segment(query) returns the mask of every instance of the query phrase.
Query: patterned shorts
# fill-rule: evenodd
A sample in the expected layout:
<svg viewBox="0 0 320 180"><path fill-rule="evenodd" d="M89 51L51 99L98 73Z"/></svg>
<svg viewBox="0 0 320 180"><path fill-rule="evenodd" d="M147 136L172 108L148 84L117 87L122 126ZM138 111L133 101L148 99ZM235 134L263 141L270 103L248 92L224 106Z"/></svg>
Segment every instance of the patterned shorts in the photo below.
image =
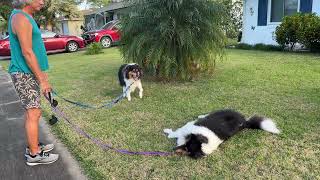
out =
<svg viewBox="0 0 320 180"><path fill-rule="evenodd" d="M35 76L33 74L19 73L21 72L12 74L11 75L13 83L22 103L22 106L26 109L38 108L39 109L41 108L40 99L40 89L38 81L37 81Z"/></svg>

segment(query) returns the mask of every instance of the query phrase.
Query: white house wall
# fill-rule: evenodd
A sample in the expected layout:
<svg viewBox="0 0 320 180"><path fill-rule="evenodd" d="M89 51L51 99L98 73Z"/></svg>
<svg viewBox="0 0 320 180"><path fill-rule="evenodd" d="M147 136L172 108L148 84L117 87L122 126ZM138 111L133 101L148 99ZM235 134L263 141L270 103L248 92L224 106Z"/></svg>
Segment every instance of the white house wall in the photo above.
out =
<svg viewBox="0 0 320 180"><path fill-rule="evenodd" d="M313 0L313 2L312 11L318 14L319 16L320 14L320 0Z"/></svg>
<svg viewBox="0 0 320 180"><path fill-rule="evenodd" d="M260 43L267 44L277 44L274 39L273 36L273 32L275 31L276 25L261 26L257 26L258 14L258 1L256 0L246 0L244 6L244 15L242 43L250 44L252 45Z"/></svg>
<svg viewBox="0 0 320 180"><path fill-rule="evenodd" d="M269 22L270 16L270 11L268 7L268 22L267 26L257 26L258 16L258 0L245 0L244 3L244 10L243 15L244 13L243 24L242 43L250 44L252 45L262 43L262 44L266 44L277 45L277 42L275 41L275 37L274 33L276 28L279 24L280 23L275 23L273 24ZM318 13L316 14L320 15L320 0L313 0L313 9L312 11ZM271 0L269 0L269 8L270 6Z"/></svg>

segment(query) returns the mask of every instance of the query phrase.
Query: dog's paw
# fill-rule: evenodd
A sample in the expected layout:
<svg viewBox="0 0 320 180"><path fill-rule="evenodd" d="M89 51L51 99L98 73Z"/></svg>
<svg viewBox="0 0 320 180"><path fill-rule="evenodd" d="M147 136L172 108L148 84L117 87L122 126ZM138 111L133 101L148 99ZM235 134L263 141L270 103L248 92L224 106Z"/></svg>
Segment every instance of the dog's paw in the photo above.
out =
<svg viewBox="0 0 320 180"><path fill-rule="evenodd" d="M177 136L175 132L171 129L164 129L164 131L163 129L164 133L166 133L168 138L177 138Z"/></svg>
<svg viewBox="0 0 320 180"><path fill-rule="evenodd" d="M171 134L173 132L172 129L164 129L163 132L167 134Z"/></svg>
<svg viewBox="0 0 320 180"><path fill-rule="evenodd" d="M198 119L202 119L208 116L208 114L204 114L206 115L200 115L199 114Z"/></svg>

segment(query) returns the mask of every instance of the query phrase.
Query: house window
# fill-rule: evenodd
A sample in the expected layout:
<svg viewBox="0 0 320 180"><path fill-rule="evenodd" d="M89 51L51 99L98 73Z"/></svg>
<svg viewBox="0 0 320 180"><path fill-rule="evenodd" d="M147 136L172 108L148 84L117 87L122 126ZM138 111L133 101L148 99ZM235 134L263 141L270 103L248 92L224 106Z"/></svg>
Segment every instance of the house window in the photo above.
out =
<svg viewBox="0 0 320 180"><path fill-rule="evenodd" d="M271 3L271 18L270 22L281 22L282 18L285 16L293 15L294 13L298 12L298 0L272 0Z"/></svg>

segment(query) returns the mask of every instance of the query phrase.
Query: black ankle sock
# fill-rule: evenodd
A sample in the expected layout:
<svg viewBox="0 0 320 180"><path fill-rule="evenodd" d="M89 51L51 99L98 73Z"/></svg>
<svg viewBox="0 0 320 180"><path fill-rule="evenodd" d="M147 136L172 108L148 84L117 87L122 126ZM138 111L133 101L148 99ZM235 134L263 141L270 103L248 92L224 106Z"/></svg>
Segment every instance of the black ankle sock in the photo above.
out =
<svg viewBox="0 0 320 180"><path fill-rule="evenodd" d="M43 151L39 151L41 152L36 153L38 154L32 155L30 151L29 155L30 157L34 158L38 155L42 156L43 155Z"/></svg>
<svg viewBox="0 0 320 180"><path fill-rule="evenodd" d="M38 154L34 155L28 154L31 156L29 157L35 158L37 155Z"/></svg>

